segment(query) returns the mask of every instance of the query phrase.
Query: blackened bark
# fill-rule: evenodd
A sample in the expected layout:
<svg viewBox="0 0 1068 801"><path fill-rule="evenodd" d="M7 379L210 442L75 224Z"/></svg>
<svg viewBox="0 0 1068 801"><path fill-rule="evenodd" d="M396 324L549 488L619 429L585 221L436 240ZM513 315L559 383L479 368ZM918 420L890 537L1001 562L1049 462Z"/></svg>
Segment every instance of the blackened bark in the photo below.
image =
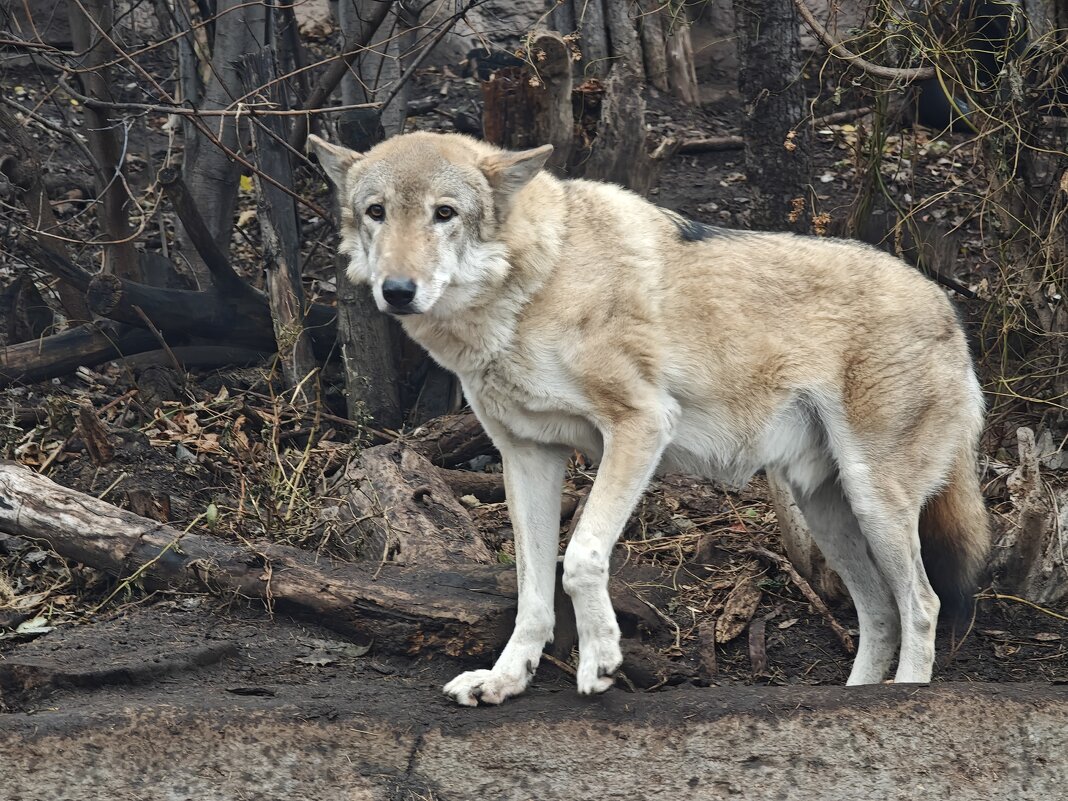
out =
<svg viewBox="0 0 1068 801"><path fill-rule="evenodd" d="M336 267L338 326L337 336L345 374L347 410L350 419L361 423L369 418L380 427L397 428L401 422L401 411L398 391L399 375L395 359L395 337L399 335L386 315L378 311L368 287L354 284L346 275L347 259L339 256Z"/></svg>
<svg viewBox="0 0 1068 801"><path fill-rule="evenodd" d="M267 285L279 357L287 387L293 389L304 386L304 382L316 368L310 338L304 328L304 302L299 245L300 233L294 197L278 187L263 180L257 174L258 212L267 269ZM263 175L283 186L294 186L293 170L286 140L286 125L280 117L270 116L255 120L252 131L256 165ZM274 48L268 47L259 52L247 54L240 61L245 91L277 108L285 108L288 104L279 76ZM306 389L302 389L302 399L306 399Z"/></svg>
<svg viewBox="0 0 1068 801"><path fill-rule="evenodd" d="M209 110L232 108L243 93L237 62L244 54L258 51L268 44L266 33L266 5L246 3L242 0L218 0L211 77L198 108ZM229 251L239 187L239 168L222 149L201 133L194 133L190 126L186 131L186 148L183 166L183 176L194 201L220 250L225 253ZM238 149L238 119L231 117L211 117L208 126L222 144L232 152ZM191 246L184 250L203 289L210 285L211 274ZM188 240L182 236L183 243L188 244Z"/></svg>
<svg viewBox="0 0 1068 801"><path fill-rule="evenodd" d="M736 0L734 5L741 63L739 87L744 106L743 136L745 140L746 173L750 184L756 191L751 219L753 228L777 230L805 230L808 215L795 204L807 201L807 187L810 177L809 125L803 124L805 96L802 83L798 16L791 0Z"/></svg>
<svg viewBox="0 0 1068 801"><path fill-rule="evenodd" d="M140 280L140 271L137 253L132 240L133 230L129 221L130 196L125 182L120 178L128 133L120 121L111 119L106 111L87 105L84 110L86 135L97 164L95 180L101 203L99 210L101 226L109 243L105 247L105 271L130 280ZM106 41L106 37L113 34L114 12L111 0L71 0L69 5L73 43L83 57L79 77L85 95L102 100L113 100L108 71L103 65L114 57L115 51Z"/></svg>

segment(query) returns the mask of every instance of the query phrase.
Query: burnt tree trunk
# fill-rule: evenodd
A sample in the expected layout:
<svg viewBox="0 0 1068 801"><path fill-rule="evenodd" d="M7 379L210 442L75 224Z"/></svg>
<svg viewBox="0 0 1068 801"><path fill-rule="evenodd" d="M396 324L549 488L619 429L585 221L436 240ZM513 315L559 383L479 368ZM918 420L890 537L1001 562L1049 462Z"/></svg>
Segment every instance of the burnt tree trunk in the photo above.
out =
<svg viewBox="0 0 1068 801"><path fill-rule="evenodd" d="M347 411L349 418L358 422L373 420L378 427L397 428L403 422L399 391L400 375L396 360L398 327L377 309L368 288L350 281L346 273L347 259L340 255L336 261L338 324L338 342L345 376ZM353 49L361 42L385 42L398 19L390 12L394 4L387 0L339 0L338 14L345 50ZM375 52L388 45L379 44L353 57L349 68L342 80L342 99L345 104L370 102L380 81L400 75L398 61ZM359 152L366 151L386 136L381 109L352 109L342 114L338 129L341 144ZM390 117L392 133L398 133L403 120Z"/></svg>
<svg viewBox="0 0 1068 801"><path fill-rule="evenodd" d="M286 385L301 395L294 402L307 400L309 396L304 382L317 368L308 334L304 327L304 298L300 265L299 226L295 202L291 195L257 176L258 216L267 264L267 285L278 352ZM263 174L283 186L294 186L293 169L286 139L286 125L279 116L256 119L252 130L256 164ZM245 91L252 95L262 85L262 98L276 108L287 108L281 81L277 79L277 63L273 48L265 48L262 52L249 54L241 60Z"/></svg>
<svg viewBox="0 0 1068 801"><path fill-rule="evenodd" d="M211 77L200 98L189 98L201 110L233 109L234 100L244 95L237 63L244 54L258 51L267 45L266 6L237 0L218 0L210 73ZM210 138L187 123L184 131L186 148L183 164L183 178L188 186L194 203L221 251L228 253L238 195L240 171L238 165ZM239 140L237 117L210 117L206 126L225 148L236 152ZM210 285L211 275L193 248L185 247L185 254L203 289ZM187 245L189 240L180 235L180 241Z"/></svg>
<svg viewBox="0 0 1068 801"><path fill-rule="evenodd" d="M132 241L133 231L129 222L129 207L132 203L124 180L120 177L128 132L121 121L109 118L106 111L87 105L84 110L87 136L91 150L96 160L95 182L100 200L100 223L106 239L104 269L124 278L138 281L140 274L137 252ZM113 34L114 14L111 0L69 0L72 41L84 59L79 77L85 94L98 100L113 100L108 71L103 65L117 54L103 38Z"/></svg>
<svg viewBox="0 0 1068 801"><path fill-rule="evenodd" d="M810 179L809 126L803 124L805 99L801 76L799 18L791 0L735 0L734 8L741 64L739 88L744 107L743 135L745 142L746 171L750 185L756 190L751 220L752 227L773 230L804 230L805 215L797 208L806 201L806 187Z"/></svg>
<svg viewBox="0 0 1068 801"><path fill-rule="evenodd" d="M392 91L403 72L405 58L414 44L413 30L417 22L418 10L415 4L404 0L338 0L338 14L345 50L354 47L356 42L372 40L376 43L354 59L353 68L341 80L342 102L346 105L376 102ZM406 118L407 86L402 86L386 108L353 109L342 113L339 124L342 138L353 144L346 145L360 151L365 150L384 138L402 132ZM383 5L391 6L384 20L378 19Z"/></svg>
<svg viewBox="0 0 1068 801"><path fill-rule="evenodd" d="M610 2L605 5L605 24L611 47L611 67L604 82L604 91L590 149L575 166L573 172L582 177L621 184L641 194L646 194L658 179L659 165L651 159L646 147L645 125L644 74L639 36L630 12L631 4Z"/></svg>

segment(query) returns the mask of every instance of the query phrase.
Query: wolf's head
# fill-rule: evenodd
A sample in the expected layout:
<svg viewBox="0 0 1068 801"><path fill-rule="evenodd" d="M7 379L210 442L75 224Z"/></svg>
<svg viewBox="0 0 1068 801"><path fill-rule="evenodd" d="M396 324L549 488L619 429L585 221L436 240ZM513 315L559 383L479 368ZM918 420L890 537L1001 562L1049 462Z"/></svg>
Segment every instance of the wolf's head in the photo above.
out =
<svg viewBox="0 0 1068 801"><path fill-rule="evenodd" d="M450 315L468 306L487 288L503 281L508 271L507 250L496 234L507 218L516 194L534 178L552 151L549 145L522 152L504 151L463 136L451 134L413 133L391 138L362 154L328 143L313 135L308 141L337 190L341 217L341 252L349 256L348 276L352 281L370 284L379 310L399 315L414 314Z"/></svg>

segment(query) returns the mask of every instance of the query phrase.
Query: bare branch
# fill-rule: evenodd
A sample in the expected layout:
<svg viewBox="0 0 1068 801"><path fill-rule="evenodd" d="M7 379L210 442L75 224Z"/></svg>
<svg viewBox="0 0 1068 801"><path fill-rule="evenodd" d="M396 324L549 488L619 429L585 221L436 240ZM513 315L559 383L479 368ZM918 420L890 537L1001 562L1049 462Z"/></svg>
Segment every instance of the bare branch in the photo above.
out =
<svg viewBox="0 0 1068 801"><path fill-rule="evenodd" d="M935 67L901 68L887 67L875 64L852 52L834 37L816 18L803 0L792 0L806 25L813 33L828 49L832 54L871 75L889 80L897 80L907 83L931 78L936 75Z"/></svg>

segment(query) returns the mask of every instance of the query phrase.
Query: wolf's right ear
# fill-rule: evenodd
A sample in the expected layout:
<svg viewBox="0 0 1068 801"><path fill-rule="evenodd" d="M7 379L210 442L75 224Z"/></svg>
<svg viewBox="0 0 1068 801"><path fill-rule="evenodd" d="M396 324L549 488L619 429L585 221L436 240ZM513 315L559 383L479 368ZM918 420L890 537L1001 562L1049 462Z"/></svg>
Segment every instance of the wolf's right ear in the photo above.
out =
<svg viewBox="0 0 1068 801"><path fill-rule="evenodd" d="M324 170L333 184L340 190L344 189L346 178L351 167L363 158L362 154L346 148L329 143L316 135L310 134L307 139L309 148L317 157L320 165Z"/></svg>
<svg viewBox="0 0 1068 801"><path fill-rule="evenodd" d="M491 186L505 201L525 186L542 169L553 150L553 145L548 144L533 149L521 151L503 151L484 158L479 165Z"/></svg>

